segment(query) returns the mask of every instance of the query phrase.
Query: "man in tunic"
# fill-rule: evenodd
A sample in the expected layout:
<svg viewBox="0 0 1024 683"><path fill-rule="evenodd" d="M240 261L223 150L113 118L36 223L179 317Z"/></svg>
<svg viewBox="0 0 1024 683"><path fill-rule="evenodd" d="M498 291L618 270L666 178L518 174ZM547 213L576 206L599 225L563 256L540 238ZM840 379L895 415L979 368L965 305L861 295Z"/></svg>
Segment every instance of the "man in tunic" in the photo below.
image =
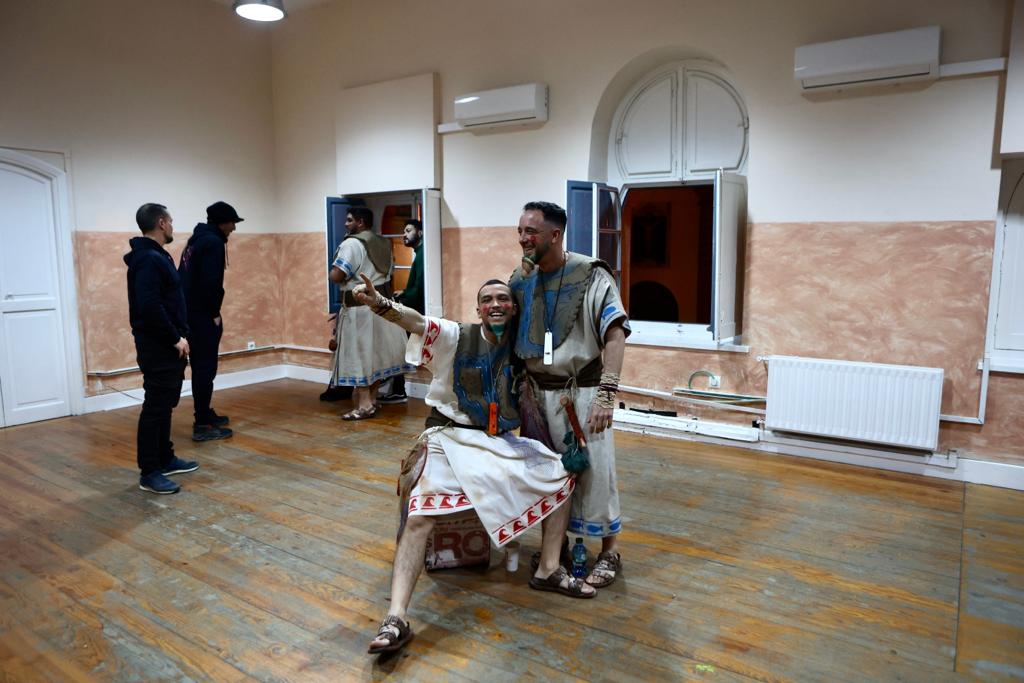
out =
<svg viewBox="0 0 1024 683"><path fill-rule="evenodd" d="M586 582L597 588L611 585L622 566L617 544L621 521L611 424L629 324L611 270L603 261L565 251L562 241L568 219L563 208L548 202L526 203L518 226L519 242L523 252L523 265L514 272L509 283L521 311L514 353L524 361L530 381L535 383L538 403L547 423L551 442L557 446L568 444L571 427L561 398L570 397L576 413L587 418L584 425L591 466L579 475L569 526L571 533L602 538L602 549Z"/></svg>
<svg viewBox="0 0 1024 683"><path fill-rule="evenodd" d="M365 207L351 207L346 218L347 235L338 247L330 272L330 279L342 288L342 304L339 310L336 331L336 348L332 370L332 385L354 387L354 408L342 416L344 420L360 420L374 417L377 412L377 390L381 381L406 371L402 359L406 338L401 329L381 319L353 297L352 290L360 283L358 273L366 273L374 286L390 294L393 263L390 241L374 233L372 211Z"/></svg>
<svg viewBox="0 0 1024 683"><path fill-rule="evenodd" d="M426 545L438 515L474 509L494 545L502 547L540 522L543 530L541 559L529 586L578 598L592 598L597 592L559 566L559 551L568 521L568 502L576 481L566 472L558 455L535 440L513 436L511 431L519 426L518 404L514 393L509 330L517 309L508 286L496 279L488 282L479 290L477 311L482 323L471 325L427 317L379 294L364 274L364 286L356 288L353 296L373 311L411 333L406 350L406 361L427 367L434 374L425 401L432 409L416 447L403 464L400 485L403 518L393 569L390 609L368 651L373 655L402 648L413 635L405 617L416 580L424 564Z"/></svg>

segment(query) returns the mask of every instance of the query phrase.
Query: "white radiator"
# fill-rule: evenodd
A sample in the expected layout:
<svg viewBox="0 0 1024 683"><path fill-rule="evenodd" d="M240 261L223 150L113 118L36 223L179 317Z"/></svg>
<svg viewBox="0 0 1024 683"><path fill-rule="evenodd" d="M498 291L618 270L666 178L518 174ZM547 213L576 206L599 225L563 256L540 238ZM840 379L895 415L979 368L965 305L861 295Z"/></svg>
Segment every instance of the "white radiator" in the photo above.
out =
<svg viewBox="0 0 1024 683"><path fill-rule="evenodd" d="M889 365L784 356L768 356L766 427L774 431L786 431L935 451L937 445L943 375L942 368Z"/></svg>

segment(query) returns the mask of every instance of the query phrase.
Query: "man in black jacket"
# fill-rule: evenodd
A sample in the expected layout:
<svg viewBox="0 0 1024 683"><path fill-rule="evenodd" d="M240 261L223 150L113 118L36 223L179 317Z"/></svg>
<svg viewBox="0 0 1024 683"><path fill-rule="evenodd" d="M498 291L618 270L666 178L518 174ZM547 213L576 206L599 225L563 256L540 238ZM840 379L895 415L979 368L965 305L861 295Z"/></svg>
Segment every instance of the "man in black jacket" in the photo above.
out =
<svg viewBox="0 0 1024 683"><path fill-rule="evenodd" d="M227 438L232 435L232 430L225 427L230 418L216 413L210 406L217 369L219 346L223 331L221 308L224 296L224 272L227 264L226 245L229 236L243 220L231 205L219 201L207 207L207 222L197 224L181 257L179 270L188 311L189 339L191 351L192 387L195 415L192 438L195 442Z"/></svg>
<svg viewBox="0 0 1024 683"><path fill-rule="evenodd" d="M170 437L172 411L179 401L189 347L185 305L178 275L170 255L162 247L173 240L172 218L164 205L150 203L138 208L136 221L144 236L130 239L131 251L123 257L128 269L127 278L130 322L137 352L137 360L143 375L144 400L138 423L137 444L137 460L140 471L140 489L160 494L173 494L180 490L180 486L169 479L168 475L190 472L198 468L198 463L176 457Z"/></svg>

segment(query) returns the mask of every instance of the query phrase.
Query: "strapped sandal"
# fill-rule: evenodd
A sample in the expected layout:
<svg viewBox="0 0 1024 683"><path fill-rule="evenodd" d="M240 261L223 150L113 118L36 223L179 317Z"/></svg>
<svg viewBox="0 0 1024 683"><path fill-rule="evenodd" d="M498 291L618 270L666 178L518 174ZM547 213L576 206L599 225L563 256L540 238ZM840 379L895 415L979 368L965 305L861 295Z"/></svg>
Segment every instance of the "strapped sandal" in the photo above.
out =
<svg viewBox="0 0 1024 683"><path fill-rule="evenodd" d="M588 599L596 597L597 591L586 593L583 588L583 581L577 578L569 576L567 570L561 566L545 579L533 576L529 582L529 587L536 590L556 592L575 598ZM562 581L568 578L568 583L563 586Z"/></svg>
<svg viewBox="0 0 1024 683"><path fill-rule="evenodd" d="M377 654L394 652L404 647L414 637L409 623L394 615L388 615L382 622L379 628L375 639L386 639L389 644L375 646L371 645L368 649L368 654Z"/></svg>
<svg viewBox="0 0 1024 683"><path fill-rule="evenodd" d="M342 419L346 421L353 421L369 419L375 417L377 413L377 407L376 405L368 409L364 409L356 408L347 413L342 415Z"/></svg>
<svg viewBox="0 0 1024 683"><path fill-rule="evenodd" d="M612 584L616 579L617 575L622 569L621 555L617 552L611 551L604 551L599 554L596 562L590 573L586 578L586 583L596 588L603 588Z"/></svg>

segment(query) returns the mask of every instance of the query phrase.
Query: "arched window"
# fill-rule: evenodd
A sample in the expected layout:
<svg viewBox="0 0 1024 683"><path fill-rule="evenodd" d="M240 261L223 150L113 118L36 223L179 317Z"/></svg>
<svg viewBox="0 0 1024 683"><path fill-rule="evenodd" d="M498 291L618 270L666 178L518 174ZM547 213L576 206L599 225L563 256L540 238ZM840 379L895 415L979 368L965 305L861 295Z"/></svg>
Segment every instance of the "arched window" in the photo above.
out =
<svg viewBox="0 0 1024 683"><path fill-rule="evenodd" d="M569 181L567 190L569 249L596 255L613 265L634 331L629 343L715 349L740 342L743 264L736 260L746 236L746 177L749 119L744 101L723 67L707 60L690 59L664 64L622 89L607 135L607 182ZM650 306L655 284L672 298L674 306Z"/></svg>
<svg viewBox="0 0 1024 683"><path fill-rule="evenodd" d="M717 169L740 173L745 171L748 148L748 119L746 107L738 91L730 82L726 71L713 63L700 60L688 60L662 66L641 79L620 102L612 123L608 149L608 182L612 185L678 180L683 181L712 177Z"/></svg>

